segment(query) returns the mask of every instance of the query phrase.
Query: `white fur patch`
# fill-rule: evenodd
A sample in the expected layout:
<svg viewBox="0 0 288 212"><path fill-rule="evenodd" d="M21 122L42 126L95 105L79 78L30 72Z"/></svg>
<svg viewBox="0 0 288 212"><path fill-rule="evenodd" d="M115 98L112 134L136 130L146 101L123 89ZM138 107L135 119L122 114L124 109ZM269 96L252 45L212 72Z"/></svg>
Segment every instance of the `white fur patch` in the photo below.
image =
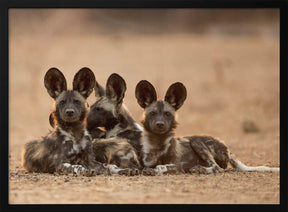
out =
<svg viewBox="0 0 288 212"><path fill-rule="evenodd" d="M240 171L251 171L266 172L264 171L279 172L280 170L280 168L272 168L265 166L259 166L253 167L244 165L244 164L239 161L237 162L239 162L238 165L237 170Z"/></svg>
<svg viewBox="0 0 288 212"><path fill-rule="evenodd" d="M209 174L213 173L214 168L215 170L216 165L214 164L213 163L211 167L204 167L206 170L207 174Z"/></svg>
<svg viewBox="0 0 288 212"><path fill-rule="evenodd" d="M143 127L142 127L137 123L135 121L134 125L142 132L143 132Z"/></svg>
<svg viewBox="0 0 288 212"><path fill-rule="evenodd" d="M155 168L156 175L162 175L168 171L168 167L175 167L175 164L166 164L164 165L157 165Z"/></svg>
<svg viewBox="0 0 288 212"><path fill-rule="evenodd" d="M66 169L67 168L71 167L71 164L67 163L63 163L63 165Z"/></svg>
<svg viewBox="0 0 288 212"><path fill-rule="evenodd" d="M235 165L237 170L240 171L253 171L264 172L268 171L273 172L279 172L280 170L280 168L276 167L271 168L273 167L262 166L250 167L252 166L247 166L233 156L231 154L230 157L230 161L232 160L234 165Z"/></svg>
<svg viewBox="0 0 288 212"><path fill-rule="evenodd" d="M119 172L120 171L124 169L122 169L117 166L113 164L109 164L105 167L108 168L111 174L118 174Z"/></svg>
<svg viewBox="0 0 288 212"><path fill-rule="evenodd" d="M69 163L63 163L62 166L62 171L67 174L71 173L76 176L78 176L82 174L83 174L86 169L81 165L72 165Z"/></svg>
<svg viewBox="0 0 288 212"><path fill-rule="evenodd" d="M73 170L73 174L77 176L81 175L86 169L81 165L72 165Z"/></svg>

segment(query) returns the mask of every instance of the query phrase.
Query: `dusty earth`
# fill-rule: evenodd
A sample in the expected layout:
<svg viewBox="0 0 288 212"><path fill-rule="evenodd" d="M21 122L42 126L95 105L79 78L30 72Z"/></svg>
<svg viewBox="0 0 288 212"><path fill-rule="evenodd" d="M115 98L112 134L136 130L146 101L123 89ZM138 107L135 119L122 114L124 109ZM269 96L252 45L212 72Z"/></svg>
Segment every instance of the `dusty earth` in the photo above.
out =
<svg viewBox="0 0 288 212"><path fill-rule="evenodd" d="M179 126L176 130L176 136L199 134L211 134L225 141L235 155L247 165L255 165L280 166L279 153L279 40L277 35L266 33L255 36L242 36L177 34L152 35L126 34L109 35L97 32L86 32L80 28L72 33L68 30L71 25L77 26L78 22L68 23L66 31L56 24L48 22L27 23L23 26L11 19L10 35L9 90L9 204L40 204L44 203L63 204L85 203L98 204L128 203L135 204L157 203L172 204L176 203L191 204L235 204L279 204L280 173L249 173L230 171L214 175L185 174L161 176L111 176L77 177L62 175L31 173L25 173L21 166L21 153L25 143L47 134L50 128L48 118L53 103L43 85L44 74L51 67L58 67L66 76L69 88L71 88L73 75L84 66L92 68L99 83L105 85L108 76L114 72L120 74L126 81L128 87L124 102L135 119L140 122L142 111L135 101L134 92L136 84L143 79L149 80L157 89L159 99L163 97L169 85L177 81L184 83L188 92L188 98L178 113ZM247 121L253 122L260 131L246 133L242 124ZM96 100L92 94L87 100L91 104Z"/></svg>

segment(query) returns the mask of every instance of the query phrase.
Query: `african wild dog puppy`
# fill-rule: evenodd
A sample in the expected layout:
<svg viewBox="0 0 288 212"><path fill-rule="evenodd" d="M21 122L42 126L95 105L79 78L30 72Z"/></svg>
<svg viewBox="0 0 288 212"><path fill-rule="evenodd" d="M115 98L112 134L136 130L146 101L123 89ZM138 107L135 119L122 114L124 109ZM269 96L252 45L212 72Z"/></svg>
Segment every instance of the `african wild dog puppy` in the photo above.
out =
<svg viewBox="0 0 288 212"><path fill-rule="evenodd" d="M116 134L109 133L110 128L115 122L116 117L111 118L109 111L104 112L105 109L102 110L98 107L103 106L107 107L106 103L109 102L110 97L105 98L105 91L100 84L99 85L96 80L95 88L95 97L102 97L91 108L87 120L87 128L89 133L92 137L92 142L94 157L96 161L106 164L105 166L109 171L110 174L133 175L139 174L139 169L141 168L141 164L139 161L134 148L129 144L125 138L117 137L117 132L118 131L114 131ZM110 93L115 92L113 93L119 92L114 95L120 95L120 90L115 91L117 88L122 89L125 94L126 84L124 80L117 74L113 74L108 80L107 86L107 90L110 89ZM52 112L49 117L50 124L54 129L55 125ZM106 127L105 131L100 130L98 127ZM140 138L140 133L138 133L138 141ZM103 99L105 103L100 103ZM121 102L124 97L124 95L121 98ZM111 88L108 89L108 84ZM113 103L113 98L110 102ZM97 108L94 107L97 105Z"/></svg>
<svg viewBox="0 0 288 212"><path fill-rule="evenodd" d="M278 172L280 168L271 168L263 166L253 167L248 167L235 158L230 152L227 146L219 140L211 136L199 135L179 138L175 138L174 130L177 124L175 120L175 113L182 105L186 98L186 89L183 84L178 82L171 85L167 90L164 101L158 100L155 89L152 84L145 80L141 80L136 86L135 95L140 106L145 109L143 124L144 128L143 135L141 139L143 156L142 160L145 166L148 167L145 171L150 172L155 172L154 169L149 169L160 165L171 164L167 167L173 167L173 163L176 166L178 171L185 172L190 172L203 173L207 174L212 173L222 172L226 169L229 162L237 171L273 171ZM165 173L167 170L164 165L161 170Z"/></svg>
<svg viewBox="0 0 288 212"><path fill-rule="evenodd" d="M87 128L90 132L97 127L104 127L106 132L106 138L115 137L115 136L127 139L130 144L139 152L141 151L140 139L143 129L139 124L134 121L126 107L123 103L124 96L126 91L126 83L124 79L120 76L115 73L110 75L107 81L106 86L106 93L103 88L95 87L95 94L98 98L96 102L92 105L87 118Z"/></svg>
<svg viewBox="0 0 288 212"><path fill-rule="evenodd" d="M22 156L22 160L23 168L29 172L64 173L85 174L103 174L106 168L100 163L95 161L93 157L92 140L86 128L87 105L86 100L93 90L95 83L95 77L92 71L87 68L83 68L76 73L73 82L73 90L67 90L66 80L62 72L55 68L51 68L47 72L44 78L44 84L49 94L55 101L55 102L52 114L53 122L55 126L53 131L46 136L38 140L26 144Z"/></svg>
<svg viewBox="0 0 288 212"><path fill-rule="evenodd" d="M138 154L141 151L140 140L142 129L133 119L126 108L122 103L126 90L126 84L123 78L117 74L113 73L108 79L106 85L106 92L98 83L95 87L95 94L98 99L91 107L87 119L87 128L89 132L91 132L93 138L97 138L93 142L93 148L96 156L96 160L107 163L109 157L111 163L116 165L121 168L141 169L141 165L138 159ZM98 127L103 127L105 130L105 135L106 139L97 139L98 135ZM93 134L97 128L97 135ZM101 151L105 155L101 155Z"/></svg>

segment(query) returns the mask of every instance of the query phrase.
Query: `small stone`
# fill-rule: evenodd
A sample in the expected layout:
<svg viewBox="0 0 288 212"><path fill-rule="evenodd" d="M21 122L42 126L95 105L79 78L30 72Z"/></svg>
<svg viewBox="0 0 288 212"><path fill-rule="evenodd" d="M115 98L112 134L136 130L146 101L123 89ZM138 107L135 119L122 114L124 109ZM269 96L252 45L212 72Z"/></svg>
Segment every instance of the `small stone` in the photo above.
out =
<svg viewBox="0 0 288 212"><path fill-rule="evenodd" d="M259 131L259 129L254 122L249 120L245 120L242 125L243 131L247 133L254 133Z"/></svg>

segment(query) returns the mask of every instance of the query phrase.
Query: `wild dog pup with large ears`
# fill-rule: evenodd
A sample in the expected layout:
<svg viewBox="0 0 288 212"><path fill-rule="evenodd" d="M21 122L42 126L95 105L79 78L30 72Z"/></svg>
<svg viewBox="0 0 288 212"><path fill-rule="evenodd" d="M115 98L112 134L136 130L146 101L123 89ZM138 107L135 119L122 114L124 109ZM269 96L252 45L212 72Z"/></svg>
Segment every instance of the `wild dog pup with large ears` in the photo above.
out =
<svg viewBox="0 0 288 212"><path fill-rule="evenodd" d="M140 150L140 139L141 133L143 129L132 117L123 102L126 90L127 89L125 80L119 75L113 72L108 78L106 83L106 87L105 91L99 84L96 84L95 89L95 94L97 101L92 105L88 115L87 122L87 127L90 132L95 128L100 127L104 127L106 132L106 138L118 136L124 138L128 139L131 144L138 150Z"/></svg>
<svg viewBox="0 0 288 212"><path fill-rule="evenodd" d="M117 137L120 142L110 142L108 143L102 139L93 141L93 147L96 151L103 148L106 150L101 152L108 154L112 152L111 157L111 161L123 168L141 168L141 165L138 160L138 156L141 150L140 142L141 134L143 129L136 123L123 103L126 90L126 81L119 75L113 72L107 80L105 91L98 83L95 87L95 96L97 97L97 101L92 105L87 118L87 128L93 137L97 138L98 132L95 137L94 130L95 128L99 133L98 127L104 127L106 133L105 138L110 138ZM99 151L97 151L97 160L101 161L109 156L102 157Z"/></svg>
<svg viewBox="0 0 288 212"><path fill-rule="evenodd" d="M145 80L142 80L137 84L135 93L138 103L144 110L144 118L143 122L144 129L141 141L143 146L142 151L143 156L142 160L147 170L153 172L156 166L161 165L170 164L168 167L172 164L176 165L178 170L184 172L193 172L206 174L220 172L227 168L229 162L237 171L271 171L278 172L280 168L272 168L264 166L250 167L245 165L235 158L230 152L227 146L219 140L211 136L202 135L198 135L179 138L175 138L174 129L176 128L175 113L184 103L187 94L185 86L179 82L172 84L167 90L164 101L157 99L156 91L152 84ZM168 171L164 166L163 172Z"/></svg>
<svg viewBox="0 0 288 212"><path fill-rule="evenodd" d="M53 122L55 126L51 133L44 137L26 144L23 152L22 159L23 168L29 172L41 172L52 173L56 172L61 173L88 174L102 174L105 170L104 166L93 159L92 140L86 128L87 105L86 100L93 90L96 81L93 72L87 68L83 68L76 73L73 82L73 90L67 90L67 84L64 75L56 68L50 68L47 72L44 78L44 84L49 94L55 101L53 110L52 112Z"/></svg>

